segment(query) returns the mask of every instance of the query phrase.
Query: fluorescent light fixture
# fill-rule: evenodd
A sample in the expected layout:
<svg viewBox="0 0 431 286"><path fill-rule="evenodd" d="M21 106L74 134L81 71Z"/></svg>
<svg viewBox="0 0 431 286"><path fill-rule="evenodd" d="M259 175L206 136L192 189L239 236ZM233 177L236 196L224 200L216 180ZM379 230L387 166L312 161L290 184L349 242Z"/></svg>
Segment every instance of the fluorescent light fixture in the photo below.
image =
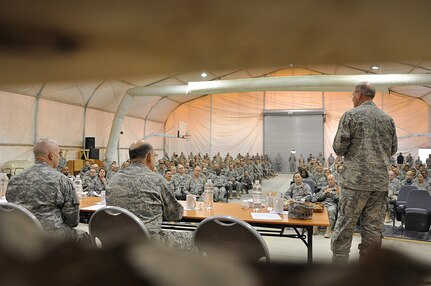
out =
<svg viewBox="0 0 431 286"><path fill-rule="evenodd" d="M208 74L206 72L202 72L201 75L202 78L206 78Z"/></svg>
<svg viewBox="0 0 431 286"><path fill-rule="evenodd" d="M381 68L377 65L374 65L370 67L372 68L370 69L374 70L378 70Z"/></svg>

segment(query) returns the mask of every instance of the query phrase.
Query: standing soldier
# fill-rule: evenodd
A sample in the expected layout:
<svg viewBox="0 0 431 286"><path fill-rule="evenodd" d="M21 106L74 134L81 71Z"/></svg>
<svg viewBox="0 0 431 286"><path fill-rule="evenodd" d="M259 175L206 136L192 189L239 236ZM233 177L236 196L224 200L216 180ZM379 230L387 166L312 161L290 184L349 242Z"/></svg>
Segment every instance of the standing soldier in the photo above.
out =
<svg viewBox="0 0 431 286"><path fill-rule="evenodd" d="M340 120L333 146L335 153L339 156L344 156L345 171L342 175L342 190L339 205L339 214L331 241L332 259L334 263L347 263L349 256L354 228L359 218L361 225L361 242L358 247L360 258L365 257L370 249L381 246L385 212L386 208L388 191L388 181L387 168L390 157L397 152L397 138L395 126L393 119L378 108L372 101L375 95L375 88L366 82L362 82L355 86L352 96L354 108L344 113Z"/></svg>
<svg viewBox="0 0 431 286"><path fill-rule="evenodd" d="M289 157L289 169L290 173L293 173L297 171L297 167L296 160L297 160L295 154L293 152L295 151L292 151L290 156Z"/></svg>
<svg viewBox="0 0 431 286"><path fill-rule="evenodd" d="M276 159L275 160L275 164L276 172L279 173L281 172L282 164L282 159L280 153L277 153Z"/></svg>

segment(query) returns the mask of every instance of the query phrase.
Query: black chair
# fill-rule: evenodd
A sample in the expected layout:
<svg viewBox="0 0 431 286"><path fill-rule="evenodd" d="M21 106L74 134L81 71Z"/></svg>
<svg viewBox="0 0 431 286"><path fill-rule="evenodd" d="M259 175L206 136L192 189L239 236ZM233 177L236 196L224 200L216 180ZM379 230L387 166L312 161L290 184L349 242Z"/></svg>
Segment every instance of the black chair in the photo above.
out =
<svg viewBox="0 0 431 286"><path fill-rule="evenodd" d="M113 247L122 244L139 240L150 240L150 235L144 223L134 214L124 208L112 206L104 207L95 212L91 217L89 224L89 232L91 239L93 245L101 247Z"/></svg>
<svg viewBox="0 0 431 286"><path fill-rule="evenodd" d="M306 178L308 179L303 179L303 183L304 183L308 184L310 188L312 193L316 193L316 189L317 191L315 184L312 180L313 179L310 179Z"/></svg>
<svg viewBox="0 0 431 286"><path fill-rule="evenodd" d="M403 219L404 211L406 206L407 200L408 195L411 190L416 190L417 188L416 186L408 185L403 185L405 186L401 186L400 191L399 190L397 201L394 207L393 227L395 227L395 217L397 221L401 221L403 228Z"/></svg>
<svg viewBox="0 0 431 286"><path fill-rule="evenodd" d="M236 255L232 258L245 262L255 262L264 257L268 263L269 261L269 252L266 244L262 237L252 226L245 222L236 218L227 216L214 216L206 219L201 222L196 229L193 236L194 244L197 248L199 252L208 256L219 253L221 251Z"/></svg>
<svg viewBox="0 0 431 286"><path fill-rule="evenodd" d="M430 195L427 191L421 190L412 190L408 195L406 207L404 215L404 222L406 230L412 230L422 232L428 232L430 228L431 220L431 199Z"/></svg>

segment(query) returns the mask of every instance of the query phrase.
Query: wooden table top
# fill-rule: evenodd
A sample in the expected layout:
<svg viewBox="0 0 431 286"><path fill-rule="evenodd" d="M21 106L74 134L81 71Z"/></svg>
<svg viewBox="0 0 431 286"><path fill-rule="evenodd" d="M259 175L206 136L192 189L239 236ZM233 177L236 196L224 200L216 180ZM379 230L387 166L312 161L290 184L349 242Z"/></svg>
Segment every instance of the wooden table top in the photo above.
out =
<svg viewBox="0 0 431 286"><path fill-rule="evenodd" d="M253 208L243 209L240 203L213 203L213 210L205 210L203 206L203 202L198 202L197 205L198 210L184 210L183 218L193 220L202 220L211 216L221 215L232 216L253 224L259 223L264 224L268 223L273 224L303 226L329 226L329 218L326 209L321 213L313 213L311 220L305 220L288 218L288 214L280 214L281 220L270 220L264 219L262 220L254 219L251 214L253 212ZM267 209L261 209L259 213L268 213ZM186 204L185 201L180 201L185 209Z"/></svg>
<svg viewBox="0 0 431 286"><path fill-rule="evenodd" d="M203 206L203 202L197 202L197 207L200 209L194 210L184 210L183 219L197 221L201 221L210 216L221 215L232 216L253 224L270 224L304 226L329 226L329 221L326 207L322 213L313 213L312 219L309 220L293 219L284 214L280 214L281 220L257 220L252 218L251 214L254 209L243 209L240 203L213 203L213 210L205 210ZM80 209L97 204L102 200L98 197L85 197L80 202ZM183 201L179 201L185 209L186 203L187 202ZM262 213L267 213L267 210L261 210Z"/></svg>

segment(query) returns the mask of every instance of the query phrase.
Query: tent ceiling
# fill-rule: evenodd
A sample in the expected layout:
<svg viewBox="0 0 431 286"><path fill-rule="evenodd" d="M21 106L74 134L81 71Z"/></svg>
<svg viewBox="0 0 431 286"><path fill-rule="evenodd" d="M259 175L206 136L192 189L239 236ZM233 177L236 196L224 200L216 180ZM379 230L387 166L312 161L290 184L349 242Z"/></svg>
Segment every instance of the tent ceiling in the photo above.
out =
<svg viewBox="0 0 431 286"><path fill-rule="evenodd" d="M5 85L2 89L14 92L35 96L40 93L41 98L82 106L88 105L88 107L115 113L127 89L139 86L165 86L176 85L205 80L236 79L264 76L281 70L286 71L297 66L289 67L255 68L236 70L206 71L208 75L205 79L200 76L201 71L176 74L154 76L149 78L130 78L84 81L62 82L28 85ZM348 75L372 73L386 74L395 73L405 74L412 73L431 73L431 64L426 62L421 63L415 62L397 63L372 63L328 65L310 65L298 67L309 70L309 74L318 73L333 75ZM135 97L132 106L129 110L127 115L139 118L153 120L159 122L165 122L170 113L181 104L199 97L199 95L171 95L165 98L159 96ZM431 86L404 86L398 87L394 86L389 91L422 99L431 105ZM378 64L381 69L376 71L371 69L372 64Z"/></svg>

